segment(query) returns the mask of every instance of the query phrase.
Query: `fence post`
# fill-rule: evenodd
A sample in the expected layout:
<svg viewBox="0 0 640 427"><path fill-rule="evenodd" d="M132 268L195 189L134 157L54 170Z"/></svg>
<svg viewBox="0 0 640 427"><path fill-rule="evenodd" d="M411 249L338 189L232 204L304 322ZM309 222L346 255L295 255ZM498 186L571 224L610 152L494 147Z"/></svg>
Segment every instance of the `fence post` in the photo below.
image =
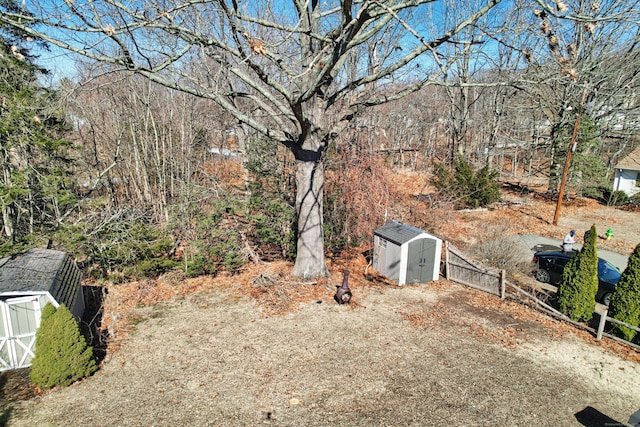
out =
<svg viewBox="0 0 640 427"><path fill-rule="evenodd" d="M501 300L504 300L505 296L505 287L506 277L506 273L504 269L503 268L500 272L500 280L499 278L500 284L500 296Z"/></svg>
<svg viewBox="0 0 640 427"><path fill-rule="evenodd" d="M450 267L449 262L450 264L449 246L448 241L444 241L445 249L445 279L449 280L449 273Z"/></svg>
<svg viewBox="0 0 640 427"><path fill-rule="evenodd" d="M597 332L596 338L601 341L606 321L606 320L608 313L608 308L604 308L606 309L600 314L600 319Z"/></svg>

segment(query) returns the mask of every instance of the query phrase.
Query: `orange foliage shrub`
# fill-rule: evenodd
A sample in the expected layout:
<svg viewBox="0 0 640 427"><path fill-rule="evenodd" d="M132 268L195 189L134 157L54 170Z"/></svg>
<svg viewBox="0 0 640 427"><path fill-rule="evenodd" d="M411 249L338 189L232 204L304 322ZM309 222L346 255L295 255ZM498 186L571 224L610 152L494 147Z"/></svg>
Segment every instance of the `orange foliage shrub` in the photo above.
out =
<svg viewBox="0 0 640 427"><path fill-rule="evenodd" d="M335 251L351 245L358 245L372 240L374 230L389 220L389 208L394 199L394 194L389 185L384 166L380 160L371 154L357 149L356 147L345 145L346 148L331 154L331 159L327 165L325 175L326 179L325 190L325 226L329 229L325 237L328 249Z"/></svg>

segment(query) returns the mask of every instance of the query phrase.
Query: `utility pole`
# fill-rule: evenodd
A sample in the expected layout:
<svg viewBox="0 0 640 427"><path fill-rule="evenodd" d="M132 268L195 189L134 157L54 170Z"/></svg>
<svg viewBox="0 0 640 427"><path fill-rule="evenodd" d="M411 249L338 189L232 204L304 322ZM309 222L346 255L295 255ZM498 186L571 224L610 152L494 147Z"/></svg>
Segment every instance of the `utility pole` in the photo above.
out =
<svg viewBox="0 0 640 427"><path fill-rule="evenodd" d="M585 87L581 100L571 141L569 147L561 181L556 208L553 221L553 225L558 225L558 222L567 179L572 155L575 150L577 142L576 142L583 109L587 95L587 88Z"/></svg>

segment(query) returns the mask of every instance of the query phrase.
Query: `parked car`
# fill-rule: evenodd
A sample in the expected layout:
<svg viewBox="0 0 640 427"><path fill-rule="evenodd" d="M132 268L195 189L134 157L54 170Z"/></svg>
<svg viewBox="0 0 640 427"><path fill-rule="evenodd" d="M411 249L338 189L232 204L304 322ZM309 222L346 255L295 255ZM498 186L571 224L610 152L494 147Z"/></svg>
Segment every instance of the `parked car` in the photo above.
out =
<svg viewBox="0 0 640 427"><path fill-rule="evenodd" d="M535 276L536 280L545 283L549 283L557 286L561 282L564 268L569 261L578 252L565 253L561 251L542 251L534 253L533 262L536 266ZM604 259L598 257L598 275L599 287L596 296L596 301L600 302L608 306L613 289L620 279L621 273L619 269Z"/></svg>

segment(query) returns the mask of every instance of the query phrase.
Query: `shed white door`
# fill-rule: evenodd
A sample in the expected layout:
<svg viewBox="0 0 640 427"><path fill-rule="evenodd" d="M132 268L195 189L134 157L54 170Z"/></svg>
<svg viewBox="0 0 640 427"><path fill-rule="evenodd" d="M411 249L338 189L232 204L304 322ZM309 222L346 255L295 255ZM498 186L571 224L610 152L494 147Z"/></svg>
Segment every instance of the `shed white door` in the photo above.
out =
<svg viewBox="0 0 640 427"><path fill-rule="evenodd" d="M434 271L436 259L436 255L437 243L435 239L420 239L409 243L408 250L406 283L426 283L433 280Z"/></svg>
<svg viewBox="0 0 640 427"><path fill-rule="evenodd" d="M35 340L36 331L40 323L40 319L41 313L39 301L39 296L24 297L0 301L0 371L29 367L34 356Z"/></svg>

